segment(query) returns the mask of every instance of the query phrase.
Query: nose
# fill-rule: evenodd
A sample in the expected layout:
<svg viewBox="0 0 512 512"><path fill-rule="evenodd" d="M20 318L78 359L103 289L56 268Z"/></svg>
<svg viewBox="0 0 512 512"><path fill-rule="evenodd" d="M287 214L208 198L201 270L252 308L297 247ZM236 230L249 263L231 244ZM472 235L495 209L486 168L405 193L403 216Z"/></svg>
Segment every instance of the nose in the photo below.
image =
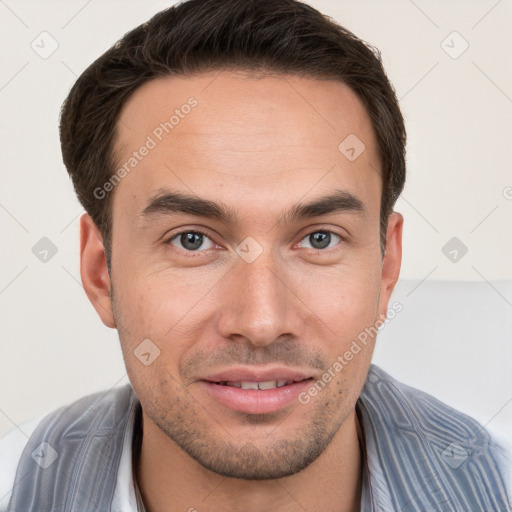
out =
<svg viewBox="0 0 512 512"><path fill-rule="evenodd" d="M223 295L218 322L218 333L226 338L237 339L244 338L254 345L260 347L268 345L283 335L296 337L300 334L304 320L303 306L294 293L294 285L289 274L283 270L283 262L276 262L271 252L264 253L251 263L247 263L244 259L237 260L235 268L225 276L221 289Z"/></svg>

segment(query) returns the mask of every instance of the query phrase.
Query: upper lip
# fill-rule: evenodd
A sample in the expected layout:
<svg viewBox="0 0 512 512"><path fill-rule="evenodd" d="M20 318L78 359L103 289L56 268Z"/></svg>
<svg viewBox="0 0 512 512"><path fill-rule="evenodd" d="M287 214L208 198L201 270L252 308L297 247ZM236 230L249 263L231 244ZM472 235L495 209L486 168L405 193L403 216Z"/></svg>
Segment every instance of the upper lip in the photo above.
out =
<svg viewBox="0 0 512 512"><path fill-rule="evenodd" d="M263 368L249 367L234 367L217 372L209 374L199 379L200 380L215 382L264 382L282 380L298 382L313 377L305 372L284 367Z"/></svg>

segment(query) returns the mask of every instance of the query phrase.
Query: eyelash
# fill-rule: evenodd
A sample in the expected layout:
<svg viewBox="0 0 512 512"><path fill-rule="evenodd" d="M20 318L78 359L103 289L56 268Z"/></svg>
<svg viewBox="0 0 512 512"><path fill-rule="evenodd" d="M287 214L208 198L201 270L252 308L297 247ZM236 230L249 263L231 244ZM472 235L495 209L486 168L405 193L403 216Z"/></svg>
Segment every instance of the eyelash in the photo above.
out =
<svg viewBox="0 0 512 512"><path fill-rule="evenodd" d="M309 248L310 254L311 252L314 254L326 253L335 248L346 240L339 234L331 230L319 228L305 234L300 240L301 241L312 234L320 232L332 234L338 237L340 240L336 246L334 247L323 249L315 249ZM182 234L187 233L200 234L211 240L209 234L202 230L197 228L193 229L183 230L174 234L169 238L164 241L164 244L172 246L171 242ZM184 253L185 257L196 257L201 256L209 249L203 250L192 251L183 249L175 248L180 252Z"/></svg>

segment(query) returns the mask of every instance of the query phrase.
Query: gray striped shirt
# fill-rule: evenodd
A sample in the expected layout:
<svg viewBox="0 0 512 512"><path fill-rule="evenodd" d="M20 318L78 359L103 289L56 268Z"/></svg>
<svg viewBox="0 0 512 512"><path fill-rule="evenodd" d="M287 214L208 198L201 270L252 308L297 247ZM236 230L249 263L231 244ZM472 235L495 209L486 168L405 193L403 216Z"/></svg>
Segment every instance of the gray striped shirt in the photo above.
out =
<svg viewBox="0 0 512 512"><path fill-rule="evenodd" d="M373 364L356 406L360 427L363 452L363 480L361 512L511 512L512 456L494 441L486 430L474 420L425 393L400 383ZM19 461L8 512L110 512L127 429L133 429L132 447L132 465L136 459L140 446L140 404L131 386L127 385L107 392L90 395L50 413L39 423L28 442ZM33 453L41 450L42 442L60 454L48 468L34 462ZM145 512L135 479L133 483L139 512Z"/></svg>

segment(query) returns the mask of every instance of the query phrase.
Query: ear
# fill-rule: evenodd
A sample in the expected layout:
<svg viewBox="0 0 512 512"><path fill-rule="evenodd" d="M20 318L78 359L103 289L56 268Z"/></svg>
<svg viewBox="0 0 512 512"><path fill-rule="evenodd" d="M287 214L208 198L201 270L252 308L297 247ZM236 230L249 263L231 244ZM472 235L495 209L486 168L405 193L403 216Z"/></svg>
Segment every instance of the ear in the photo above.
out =
<svg viewBox="0 0 512 512"><path fill-rule="evenodd" d="M82 283L87 296L103 322L107 327L116 328L115 324L110 296L111 284L106 262L106 257L102 235L92 219L88 214L84 214L80 219L80 271Z"/></svg>
<svg viewBox="0 0 512 512"><path fill-rule="evenodd" d="M379 304L379 314L381 318L385 318L389 300L393 290L398 280L401 266L402 250L403 217L400 213L394 212L389 217L386 238L386 251L383 259L382 266L381 286Z"/></svg>

